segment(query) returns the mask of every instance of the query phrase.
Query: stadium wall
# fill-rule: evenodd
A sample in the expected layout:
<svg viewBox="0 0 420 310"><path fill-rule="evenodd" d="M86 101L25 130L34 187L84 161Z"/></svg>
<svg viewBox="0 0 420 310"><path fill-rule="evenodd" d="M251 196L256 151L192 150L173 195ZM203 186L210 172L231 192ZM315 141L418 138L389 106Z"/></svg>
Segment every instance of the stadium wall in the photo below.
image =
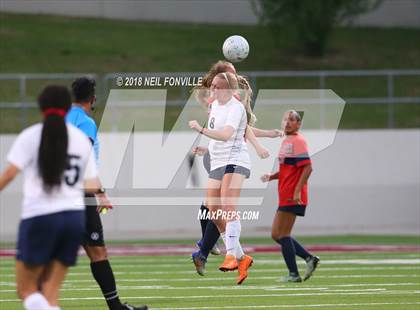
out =
<svg viewBox="0 0 420 310"><path fill-rule="evenodd" d="M53 1L39 0L0 0L0 11L7 12L38 14L54 14L71 16L86 17L90 16L104 18L151 21L201 23L220 24L240 24L255 25L258 21L253 11L251 1L235 0L214 1L210 0L200 0L196 1L186 0L135 1L127 0L57 0ZM362 15L354 21L355 25L371 26L402 27L420 27L420 1L414 0L384 0L381 6L375 11Z"/></svg>
<svg viewBox="0 0 420 310"><path fill-rule="evenodd" d="M356 130L348 131L342 130L337 133L334 144L312 157L314 170L310 180L310 205L305 218L297 221L295 233L302 235L351 234L420 234L420 158L420 130ZM180 204L178 197L185 193L185 185L190 171L185 164L169 189L157 194L153 191L130 191L132 176L132 147L128 146L118 178L116 189L109 191L110 195L116 197L138 197L144 205L119 205L103 217L107 239L170 238L195 237L199 235L199 226L197 220L198 207L204 194L204 189L195 192L193 202L189 205ZM267 189L248 189L243 191L243 196L264 196L262 206L247 207L241 206L242 210L248 209L260 212L258 221L243 221L243 234L250 236L269 236L272 219L276 208L277 195L276 182L271 182ZM0 194L0 241L14 241L18 227L20 208L22 179L20 178ZM253 172L248 184L248 188L254 184L262 186L258 179L263 172L268 172L263 161L256 158L256 154L252 151ZM5 167L7 153L16 135L0 135L0 169ZM200 160L194 163L199 183L204 187L206 176ZM261 142L270 149L272 154L276 154L279 140L265 139ZM155 202L163 196L175 203L162 207ZM166 171L160 170L157 162L156 178ZM109 134L103 134L101 140L109 138ZM144 134L153 139L153 133ZM145 197L156 197L149 199L149 206ZM307 137L315 133L306 132Z"/></svg>

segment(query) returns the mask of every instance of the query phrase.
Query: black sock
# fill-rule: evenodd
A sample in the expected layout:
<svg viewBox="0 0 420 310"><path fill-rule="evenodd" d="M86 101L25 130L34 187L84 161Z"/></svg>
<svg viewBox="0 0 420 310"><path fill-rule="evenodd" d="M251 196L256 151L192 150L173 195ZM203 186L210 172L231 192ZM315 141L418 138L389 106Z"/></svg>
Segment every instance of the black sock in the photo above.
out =
<svg viewBox="0 0 420 310"><path fill-rule="evenodd" d="M119 299L114 276L113 272L108 260L105 260L96 262L90 264L93 276L99 285L110 310L122 310L122 305Z"/></svg>
<svg viewBox="0 0 420 310"><path fill-rule="evenodd" d="M308 259L312 257L312 256L304 247L300 245L298 241L297 241L293 238L290 239L292 240L295 249L296 255L302 258L306 261Z"/></svg>
<svg viewBox="0 0 420 310"><path fill-rule="evenodd" d="M209 253L216 243L220 236L220 233L217 227L213 222L214 221L208 221L208 223L202 241L202 245L200 249L201 253L206 257L208 257Z"/></svg>
<svg viewBox="0 0 420 310"><path fill-rule="evenodd" d="M282 250L282 253L286 264L288 268L290 273L293 273L298 274L298 271L296 261L296 253L292 239L289 237L283 237L277 241L281 246Z"/></svg>
<svg viewBox="0 0 420 310"><path fill-rule="evenodd" d="M202 233L202 238L204 238L205 233L207 225L209 221L209 220L205 218L203 219L200 218L200 222ZM200 208L202 216L206 218L209 211L209 210L203 203Z"/></svg>

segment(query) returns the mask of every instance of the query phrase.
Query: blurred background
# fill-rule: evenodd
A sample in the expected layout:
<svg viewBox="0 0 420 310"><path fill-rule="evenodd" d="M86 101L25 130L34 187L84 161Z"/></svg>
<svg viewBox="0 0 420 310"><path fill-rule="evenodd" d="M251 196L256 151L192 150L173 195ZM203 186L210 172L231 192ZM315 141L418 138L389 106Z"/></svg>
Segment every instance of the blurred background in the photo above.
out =
<svg viewBox="0 0 420 310"><path fill-rule="evenodd" d="M96 78L98 86L98 106L93 115L99 124L111 89L117 89L116 76L201 76L222 56L221 47L226 37L236 34L244 36L250 44L250 54L246 60L236 65L237 71L249 78L255 94L262 89L331 89L346 102L333 145L313 156L314 172L310 180L310 208L305 219L298 222L295 232L299 234L332 236L341 234L420 235L420 1L412 0L300 0L228 0L224 1L196 0L157 1L67 0L0 0L0 167L4 169L6 153L18 132L41 119L36 106L36 96L44 86L50 83L69 85L77 77L88 74ZM120 206L103 218L107 239L191 238L200 234L197 219L198 206L145 205L139 206ZM20 211L21 181L17 181L0 195L0 241L14 241ZM263 204L253 209L260 211L260 220L244 223L243 233L248 236L268 236L277 198L276 184L270 184L269 189L243 193L264 196ZM191 87L170 87L168 91L168 100L164 110L164 131L172 129L190 95ZM110 193L117 197L123 190L125 195L155 197L156 193L131 191L130 174L133 154L129 146L119 175L118 190ZM197 162L198 183L205 184L205 173ZM280 142L261 140L262 144L271 145L273 157ZM183 192L176 186L167 191L169 198ZM267 123L260 122L256 127L269 128ZM205 191L200 190L193 195L200 198ZM264 106L258 106L260 112L264 115Z"/></svg>

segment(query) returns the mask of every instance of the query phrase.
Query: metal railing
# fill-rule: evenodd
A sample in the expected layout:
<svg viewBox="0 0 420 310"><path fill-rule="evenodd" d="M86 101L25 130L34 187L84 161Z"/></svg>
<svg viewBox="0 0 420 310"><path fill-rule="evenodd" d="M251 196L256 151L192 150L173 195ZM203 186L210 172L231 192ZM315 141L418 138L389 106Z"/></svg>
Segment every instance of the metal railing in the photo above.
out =
<svg viewBox="0 0 420 310"><path fill-rule="evenodd" d="M0 93L0 115L3 108L19 110L19 121L21 129L25 128L28 124L28 110L36 108L35 101L28 101L27 99L28 95L27 91L28 81L52 80L54 81L58 80L62 81L65 80L69 80L69 85L70 87L71 81L81 76L88 76L92 78L97 79L97 75L88 73L72 73L68 74L64 73L46 74L41 74L23 73L19 74L0 74L0 84L4 81L17 81L19 85L18 97L18 101L9 102L4 100Z"/></svg>
<svg viewBox="0 0 420 310"><path fill-rule="evenodd" d="M258 78L314 78L318 80L318 85L319 89L329 88L327 78L340 78L351 77L355 78L370 77L385 78L386 84L386 97L375 96L369 97L343 97L347 104L387 104L387 127L391 128L395 127L395 104L420 104L420 96L407 96L403 97L395 96L395 79L397 78L410 76L419 78L419 87L420 85L420 69L410 69L408 70L359 70L337 71L261 71L241 72L241 74L248 77L251 85L254 90L258 90ZM101 76L89 73L53 74L0 74L0 84L4 81L17 81L19 85L18 101L9 102L0 96L0 114L2 108L16 109L20 109L20 124L23 129L27 120L24 113L28 109L35 108L34 102L26 100L28 96L27 87L28 81L45 80L69 80L69 86L73 79L82 76L89 76L96 79L97 83L99 102L105 103L108 95L111 88L118 88L115 81L119 77L184 77L199 77L204 75L204 72L164 72L154 73L135 72L131 73L112 73ZM177 105L182 105L189 97L191 87L181 87L180 99L168 101L168 104Z"/></svg>

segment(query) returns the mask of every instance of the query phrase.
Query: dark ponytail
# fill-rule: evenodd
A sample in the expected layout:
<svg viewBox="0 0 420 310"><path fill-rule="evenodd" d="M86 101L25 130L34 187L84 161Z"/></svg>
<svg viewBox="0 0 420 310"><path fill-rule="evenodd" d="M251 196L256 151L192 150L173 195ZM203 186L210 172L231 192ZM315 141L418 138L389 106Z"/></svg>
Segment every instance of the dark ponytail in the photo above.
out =
<svg viewBox="0 0 420 310"><path fill-rule="evenodd" d="M38 154L38 165L39 173L43 181L44 190L49 193L57 186L61 184L63 175L68 163L68 156L67 152L68 142L68 135L64 117L71 106L71 96L66 87L53 85L45 88L38 98L38 104L43 114L44 118L40 144Z"/></svg>

